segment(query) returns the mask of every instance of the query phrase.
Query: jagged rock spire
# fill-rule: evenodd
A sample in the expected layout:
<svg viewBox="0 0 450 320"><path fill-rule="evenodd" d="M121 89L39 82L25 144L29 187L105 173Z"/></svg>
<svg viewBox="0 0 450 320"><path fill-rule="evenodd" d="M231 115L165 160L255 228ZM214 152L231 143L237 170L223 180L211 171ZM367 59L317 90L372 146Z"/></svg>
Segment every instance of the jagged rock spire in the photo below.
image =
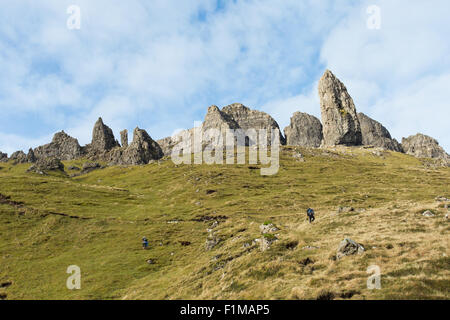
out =
<svg viewBox="0 0 450 320"><path fill-rule="evenodd" d="M330 146L339 145L361 145L362 141L362 137L361 130L354 103L345 86L330 70L326 70L319 82L318 90L319 94L321 110L323 130L324 145Z"/></svg>
<svg viewBox="0 0 450 320"><path fill-rule="evenodd" d="M94 125L92 137L91 148L96 151L102 152L111 150L115 147L119 146L118 142L115 140L113 132L108 126L104 124L101 116Z"/></svg>

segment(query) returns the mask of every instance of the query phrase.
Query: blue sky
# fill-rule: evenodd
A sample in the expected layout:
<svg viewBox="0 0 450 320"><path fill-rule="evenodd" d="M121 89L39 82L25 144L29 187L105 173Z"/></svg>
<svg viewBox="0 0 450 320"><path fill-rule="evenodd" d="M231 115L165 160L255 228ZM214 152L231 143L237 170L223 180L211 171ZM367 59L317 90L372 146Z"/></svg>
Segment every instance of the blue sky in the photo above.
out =
<svg viewBox="0 0 450 320"><path fill-rule="evenodd" d="M450 150L449 120L450 60L450 4L447 0L421 1L390 0L352 1L321 0L247 1L204 0L190 1L161 0L155 1L51 0L31 1L3 1L0 13L0 150L9 153L49 142L54 133L63 129L84 144L90 142L92 127L99 115L114 130L116 137L121 129L145 128L154 139L171 135L176 129L191 128L195 121L203 120L208 106L214 104L220 107L236 102L270 113L284 129L294 111L301 111L321 116L316 83L326 68L331 69L346 85L355 102L357 109L382 122L397 140L419 132L434 136L446 150ZM69 16L66 11L71 4L81 8L81 30L70 30L65 26ZM373 31L367 27L369 5L377 5L381 10L381 28Z"/></svg>

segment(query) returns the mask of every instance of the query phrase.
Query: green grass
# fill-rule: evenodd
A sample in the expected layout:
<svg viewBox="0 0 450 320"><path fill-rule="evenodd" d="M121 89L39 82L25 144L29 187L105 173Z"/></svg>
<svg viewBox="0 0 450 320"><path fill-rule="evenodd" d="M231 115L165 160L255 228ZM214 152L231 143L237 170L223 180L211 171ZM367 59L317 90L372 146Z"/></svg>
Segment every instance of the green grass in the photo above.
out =
<svg viewBox="0 0 450 320"><path fill-rule="evenodd" d="M335 150L284 148L281 154L280 170L276 176L262 176L248 165L175 165L169 160L136 167L110 167L79 176L55 172L45 176L26 172L29 165L0 164L0 194L23 204L0 203L0 283L12 281L11 285L0 290L9 299L173 299L185 298L220 299L314 299L330 292L334 297L379 299L388 298L449 298L448 222L442 220L445 209L433 200L438 195L450 196L450 168L431 168L418 159L402 154L389 152L384 158L373 156L370 151L354 148L339 148ZM336 261L330 260L340 241L347 236L363 244L368 250L362 255L349 257ZM278 226L277 239L268 251L262 252L251 242L261 236L258 225L270 223ZM366 268L372 264L379 264L382 270L382 290L371 291L366 288ZM66 289L67 269L68 265L78 265L81 269L82 279L81 290ZM212 221L206 218L224 216L213 232L223 241L209 252L204 249ZM361 212L336 213L339 205L367 209ZM309 206L315 209L317 220L311 225L306 220L306 210ZM142 236L149 238L150 246L148 250L141 249ZM81 167L84 160L65 162L66 169L72 165ZM426 209L432 210L437 216L429 218L420 215ZM306 162L299 162L292 155L301 151ZM301 264L307 257L314 262L305 266ZM155 264L146 263L151 258Z"/></svg>

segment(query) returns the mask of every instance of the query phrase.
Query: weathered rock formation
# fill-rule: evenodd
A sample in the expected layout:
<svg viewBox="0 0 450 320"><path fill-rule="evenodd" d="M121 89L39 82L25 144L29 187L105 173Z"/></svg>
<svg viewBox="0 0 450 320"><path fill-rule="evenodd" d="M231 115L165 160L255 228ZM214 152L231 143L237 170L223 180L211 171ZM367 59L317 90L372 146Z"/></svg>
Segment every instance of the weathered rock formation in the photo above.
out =
<svg viewBox="0 0 450 320"><path fill-rule="evenodd" d="M137 165L148 164L150 160L157 160L163 157L163 153L159 145L150 137L146 131L138 128L135 128L133 135L133 140L131 144L126 148L117 148L113 149L110 153L110 164L131 165Z"/></svg>
<svg viewBox="0 0 450 320"><path fill-rule="evenodd" d="M123 148L127 148L128 146L128 130L124 129L126 130L124 130L120 132L121 138L121 145Z"/></svg>
<svg viewBox="0 0 450 320"><path fill-rule="evenodd" d="M27 156L27 162L31 163L35 163L37 159L35 156L34 152L32 148L30 148L28 153Z"/></svg>
<svg viewBox="0 0 450 320"><path fill-rule="evenodd" d="M402 146L405 153L420 158L435 158L450 161L450 157L439 144L438 141L431 137L418 133L419 134L402 139Z"/></svg>
<svg viewBox="0 0 450 320"><path fill-rule="evenodd" d="M319 119L313 116L306 113L295 112L291 118L289 126L284 129L286 144L292 146L299 146L312 147L316 148L320 146L323 138L322 129L322 125Z"/></svg>
<svg viewBox="0 0 450 320"><path fill-rule="evenodd" d="M6 162L8 159L8 155L6 153L2 153L0 150L0 162Z"/></svg>
<svg viewBox="0 0 450 320"><path fill-rule="evenodd" d="M91 152L98 153L103 153L112 149L116 147L119 147L119 143L115 140L113 132L108 126L104 124L102 118L99 118L95 124L93 129L92 140L89 148Z"/></svg>
<svg viewBox="0 0 450 320"><path fill-rule="evenodd" d="M24 163L28 162L26 154L22 151L16 151L11 155L9 160L13 160L14 165L15 164Z"/></svg>
<svg viewBox="0 0 450 320"><path fill-rule="evenodd" d="M203 131L210 129L217 129L221 130L232 129L238 129L239 126L230 115L221 111L217 106L213 105L209 107L202 126Z"/></svg>
<svg viewBox="0 0 450 320"><path fill-rule="evenodd" d="M362 137L361 130L354 103L345 86L339 79L337 79L331 71L327 70L319 81L318 89L320 101L323 130L324 146L346 145L349 146L362 144Z"/></svg>
<svg viewBox="0 0 450 320"><path fill-rule="evenodd" d="M376 147L380 147L389 150L400 152L402 152L402 148L400 144L397 140L392 138L388 130L380 123L372 119L363 113L358 113L358 119L360 123L361 130L362 136L362 145L372 145Z"/></svg>
<svg viewBox="0 0 450 320"><path fill-rule="evenodd" d="M351 239L347 238L340 242L340 243L337 250L336 259L340 259L345 256L364 253L365 249L364 246L358 243Z"/></svg>
<svg viewBox="0 0 450 320"><path fill-rule="evenodd" d="M82 154L81 148L78 142L78 140L68 135L63 131L62 131L55 134L53 138L51 143L38 147L34 150L34 154L36 159L49 158L57 158L63 160L71 160L79 158Z"/></svg>
<svg viewBox="0 0 450 320"><path fill-rule="evenodd" d="M221 111L217 106L213 105L209 107L201 128L198 128L199 132L203 132L202 148L210 144L214 144L215 138L220 138L209 135L209 129L217 129L222 133L220 137L223 139L223 145L225 146L227 142L225 134L225 130L230 129L234 130L239 129L247 130L250 129L268 129L267 136L269 145L271 142L271 129L280 129L275 120L269 115L260 111L252 110L242 104L236 103L225 107ZM173 148L176 145L183 139L186 143L187 148L190 142L192 147L194 142L193 137L195 128L191 129L185 130L171 137L164 138L157 141L163 151L165 156L170 156ZM257 143L248 138L242 140L247 145ZM285 145L285 140L280 131L279 135L280 143ZM239 139L236 139L235 143L239 143Z"/></svg>
<svg viewBox="0 0 450 320"><path fill-rule="evenodd" d="M59 171L64 171L64 166L61 161L57 158L51 157L47 157L49 158L41 158L36 161L36 163L31 166L28 170L29 172L33 172L41 174L45 174L48 171L58 170Z"/></svg>
<svg viewBox="0 0 450 320"><path fill-rule="evenodd" d="M240 128L245 130L250 129L264 129L268 130L268 139L270 143L270 136L273 129L278 129L279 135L280 144L285 144L285 140L281 133L278 123L268 114L264 112L256 110L252 110L245 106L239 103L235 103L225 107L221 109L222 114L228 115L238 126Z"/></svg>

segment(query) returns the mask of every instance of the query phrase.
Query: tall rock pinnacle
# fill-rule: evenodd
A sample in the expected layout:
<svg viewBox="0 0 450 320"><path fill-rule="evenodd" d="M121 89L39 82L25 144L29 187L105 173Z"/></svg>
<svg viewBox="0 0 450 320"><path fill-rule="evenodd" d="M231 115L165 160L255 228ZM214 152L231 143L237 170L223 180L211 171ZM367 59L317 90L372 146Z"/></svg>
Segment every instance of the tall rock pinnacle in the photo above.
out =
<svg viewBox="0 0 450 320"><path fill-rule="evenodd" d="M111 150L115 147L119 146L118 142L115 140L113 132L110 128L103 123L102 118L99 118L95 124L93 130L91 148L96 151L102 152Z"/></svg>
<svg viewBox="0 0 450 320"><path fill-rule="evenodd" d="M361 130L354 103L345 86L331 71L327 70L319 81L318 91L320 100L324 145L328 146L341 145L362 145L362 137Z"/></svg>

